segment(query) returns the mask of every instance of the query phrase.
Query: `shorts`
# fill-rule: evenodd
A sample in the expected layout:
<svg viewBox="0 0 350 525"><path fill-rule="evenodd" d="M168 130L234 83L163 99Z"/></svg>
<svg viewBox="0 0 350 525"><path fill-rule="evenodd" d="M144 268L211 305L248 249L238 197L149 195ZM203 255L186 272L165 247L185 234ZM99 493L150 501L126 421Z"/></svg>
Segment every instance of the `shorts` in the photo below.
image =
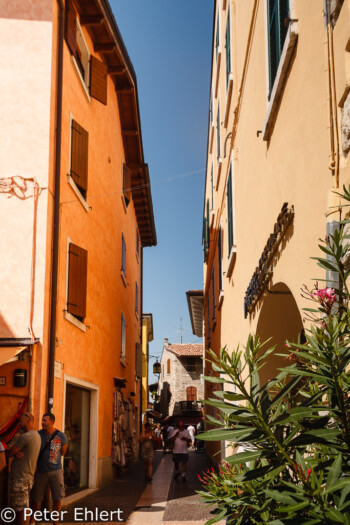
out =
<svg viewBox="0 0 350 525"><path fill-rule="evenodd" d="M36 503L43 502L46 490L48 484L49 485L53 501L58 501L62 500L65 496L65 492L63 476L63 472L61 468L60 469L54 470L47 472L36 472L34 480L34 484L32 493L30 498Z"/></svg>
<svg viewBox="0 0 350 525"><path fill-rule="evenodd" d="M10 495L9 504L12 509L17 512L21 511L29 507L29 497L33 482L33 478L18 478L16 479L10 479Z"/></svg>
<svg viewBox="0 0 350 525"><path fill-rule="evenodd" d="M189 457L188 454L189 453L174 453L173 456L173 462L176 463L180 463L188 462Z"/></svg>

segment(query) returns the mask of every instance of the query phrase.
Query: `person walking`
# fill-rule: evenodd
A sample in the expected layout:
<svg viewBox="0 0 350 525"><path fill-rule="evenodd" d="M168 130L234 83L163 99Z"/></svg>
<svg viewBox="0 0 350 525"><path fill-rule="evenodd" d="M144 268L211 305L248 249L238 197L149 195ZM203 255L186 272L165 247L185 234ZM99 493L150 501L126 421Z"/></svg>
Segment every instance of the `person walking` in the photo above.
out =
<svg viewBox="0 0 350 525"><path fill-rule="evenodd" d="M9 507L13 509L16 513L16 525L24 525L27 521L24 517L24 510L29 507L29 498L31 489L33 485L34 474L40 449L41 442L39 434L34 428L34 418L33 414L26 412L21 415L19 421L20 428L23 433L18 438L12 447L6 450L7 458L13 458L11 465L10 480L10 492Z"/></svg>
<svg viewBox="0 0 350 525"><path fill-rule="evenodd" d="M157 440L156 435L152 432L150 423L148 421L145 425L144 431L140 434L139 438L140 448L140 455L141 459L144 463L145 475L145 481L152 482L153 464L154 454L154 447Z"/></svg>
<svg viewBox="0 0 350 525"><path fill-rule="evenodd" d="M161 447L162 439L162 431L160 423L158 423L154 431L155 434L157 439L157 449Z"/></svg>
<svg viewBox="0 0 350 525"><path fill-rule="evenodd" d="M65 494L62 466L61 459L65 454L67 450L67 438L65 434L54 427L55 417L52 413L45 413L42 418L42 428L38 433L41 439L41 446L37 464L37 471L35 475L34 485L31 496L33 513L37 510L39 510L41 502L43 501L47 487L49 486L53 502L53 510L60 513L61 509L61 501ZM31 516L31 523L34 523L33 514Z"/></svg>
<svg viewBox="0 0 350 525"><path fill-rule="evenodd" d="M190 444L191 448L194 448L194 444L195 440L194 435L195 437L195 428L191 423L187 428L187 430L191 438L191 442Z"/></svg>
<svg viewBox="0 0 350 525"><path fill-rule="evenodd" d="M174 427L172 424L169 424L168 428L167 426L167 437L165 443L165 453L167 448L168 448L171 454L173 446L172 436L174 432Z"/></svg>
<svg viewBox="0 0 350 525"><path fill-rule="evenodd" d="M188 459L188 446L191 442L191 438L189 432L185 429L183 421L179 421L178 428L173 433L171 438L174 443L173 452L173 461L175 465L175 471L174 478L178 477L180 473L179 466L181 462L182 465L182 473L181 475L184 482L186 481L186 471Z"/></svg>

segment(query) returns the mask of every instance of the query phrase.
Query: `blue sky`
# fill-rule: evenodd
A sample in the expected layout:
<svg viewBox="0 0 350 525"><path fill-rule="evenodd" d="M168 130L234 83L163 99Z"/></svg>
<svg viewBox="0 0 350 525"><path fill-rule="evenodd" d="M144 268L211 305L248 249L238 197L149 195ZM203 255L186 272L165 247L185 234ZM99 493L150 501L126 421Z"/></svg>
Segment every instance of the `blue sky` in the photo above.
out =
<svg viewBox="0 0 350 525"><path fill-rule="evenodd" d="M154 340L150 345L150 355L160 356L165 336L171 343L180 343L180 318L182 318L182 342L202 342L192 333L186 298L187 289L203 289L202 253L201 238L209 105L213 8L214 0L110 0L113 12L135 70L137 78L145 161L149 164L158 246L144 249L144 296L143 311L153 313ZM150 366L154 363L156 359L150 359Z"/></svg>

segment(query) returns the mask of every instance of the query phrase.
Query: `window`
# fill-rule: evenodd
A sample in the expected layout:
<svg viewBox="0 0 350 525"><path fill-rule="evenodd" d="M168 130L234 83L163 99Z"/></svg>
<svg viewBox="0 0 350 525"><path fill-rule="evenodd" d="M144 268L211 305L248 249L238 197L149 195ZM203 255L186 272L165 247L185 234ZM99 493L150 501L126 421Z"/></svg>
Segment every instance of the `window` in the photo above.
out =
<svg viewBox="0 0 350 525"><path fill-rule="evenodd" d="M214 180L213 169L213 165L212 163L211 170L211 210L215 209L214 208Z"/></svg>
<svg viewBox="0 0 350 525"><path fill-rule="evenodd" d="M69 243L68 258L68 283L67 306L67 311L72 315L82 322L86 316L86 303L87 281L87 251L80 247L72 243Z"/></svg>
<svg viewBox="0 0 350 525"><path fill-rule="evenodd" d="M197 401L197 391L196 387L192 387L187 387L186 392L187 401Z"/></svg>
<svg viewBox="0 0 350 525"><path fill-rule="evenodd" d="M212 282L212 315L213 321L216 317L216 313L215 294L215 267L213 263L212 272L212 276L211 274Z"/></svg>
<svg viewBox="0 0 350 525"><path fill-rule="evenodd" d="M125 361L126 355L126 320L122 312L121 315L121 342L120 359L123 361Z"/></svg>
<svg viewBox="0 0 350 525"><path fill-rule="evenodd" d="M276 77L278 67L281 56L284 43L287 34L288 26L286 20L289 16L289 0L267 0L268 28L269 61L269 98L273 88L274 81Z"/></svg>
<svg viewBox="0 0 350 525"><path fill-rule="evenodd" d="M233 201L232 172L232 165L230 167L227 184L227 211L228 217L227 215L228 225L228 255L230 258L231 250L234 244L234 238L233 215Z"/></svg>
<svg viewBox="0 0 350 525"><path fill-rule="evenodd" d="M222 289L222 232L221 225L218 232L218 282L219 290L221 293Z"/></svg>
<svg viewBox="0 0 350 525"><path fill-rule="evenodd" d="M138 316L139 310L139 291L138 284L136 281L135 286L135 311Z"/></svg>
<svg viewBox="0 0 350 525"><path fill-rule="evenodd" d="M207 334L209 341L210 339L210 320L211 322L210 315L210 296L209 291L208 289L207 300Z"/></svg>
<svg viewBox="0 0 350 525"><path fill-rule="evenodd" d="M167 373L169 376L171 368L170 359L167 359Z"/></svg>
<svg viewBox="0 0 350 525"><path fill-rule="evenodd" d="M229 82L229 78L231 71L231 45L230 26L230 9L228 12L225 40L226 60L226 90L228 87Z"/></svg>
<svg viewBox="0 0 350 525"><path fill-rule="evenodd" d="M122 260L121 273L124 280L126 279L126 245L123 233L122 235Z"/></svg>
<svg viewBox="0 0 350 525"><path fill-rule="evenodd" d="M83 34L72 0L67 0L65 8L65 39L72 56L73 62L87 94L98 100L105 105L107 104L107 66L101 61L94 56L90 54L88 47L84 38Z"/></svg>
<svg viewBox="0 0 350 525"><path fill-rule="evenodd" d="M127 164L123 164L123 196L126 208L129 204L131 199L131 170L125 165Z"/></svg>
<svg viewBox="0 0 350 525"><path fill-rule="evenodd" d="M220 106L218 102L217 117L217 159L221 158L220 157Z"/></svg>
<svg viewBox="0 0 350 525"><path fill-rule="evenodd" d="M200 371L200 359L199 359L195 357L186 357L182 359L182 363L186 371L191 373L195 372Z"/></svg>
<svg viewBox="0 0 350 525"><path fill-rule="evenodd" d="M82 197L86 200L88 185L88 132L73 119L72 118L71 127L71 148L70 175L79 191Z"/></svg>
<svg viewBox="0 0 350 525"><path fill-rule="evenodd" d="M209 231L209 199L207 199L206 204L206 214L204 218L203 219L203 231L202 235L203 243L203 249L204 261L206 261L209 249L210 240Z"/></svg>

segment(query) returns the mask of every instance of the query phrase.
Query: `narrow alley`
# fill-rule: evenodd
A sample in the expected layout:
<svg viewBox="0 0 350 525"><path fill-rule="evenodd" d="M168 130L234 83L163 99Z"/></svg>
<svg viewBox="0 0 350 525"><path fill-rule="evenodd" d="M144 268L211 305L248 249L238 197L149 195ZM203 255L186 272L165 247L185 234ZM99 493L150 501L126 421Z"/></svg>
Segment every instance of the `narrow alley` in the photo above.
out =
<svg viewBox="0 0 350 525"><path fill-rule="evenodd" d="M183 482L180 478L174 480L172 454L163 454L158 450L155 455L153 482L147 484L144 480L143 463L138 461L104 488L89 494L86 498L73 500L74 496L67 500L68 505L62 509L67 512L63 518L67 525L78 521L94 523L110 523L125 522L131 525L140 525L156 523L163 523L169 525L181 524L204 525L207 520L211 518L210 508L200 502L200 497L197 493L202 487L197 475L210 466L205 451L189 451L190 458L187 475L187 481ZM111 521L103 521L107 515L111 517ZM95 522L95 516L103 518ZM101 511L107 512L101 516ZM225 523L220 521L220 525Z"/></svg>

